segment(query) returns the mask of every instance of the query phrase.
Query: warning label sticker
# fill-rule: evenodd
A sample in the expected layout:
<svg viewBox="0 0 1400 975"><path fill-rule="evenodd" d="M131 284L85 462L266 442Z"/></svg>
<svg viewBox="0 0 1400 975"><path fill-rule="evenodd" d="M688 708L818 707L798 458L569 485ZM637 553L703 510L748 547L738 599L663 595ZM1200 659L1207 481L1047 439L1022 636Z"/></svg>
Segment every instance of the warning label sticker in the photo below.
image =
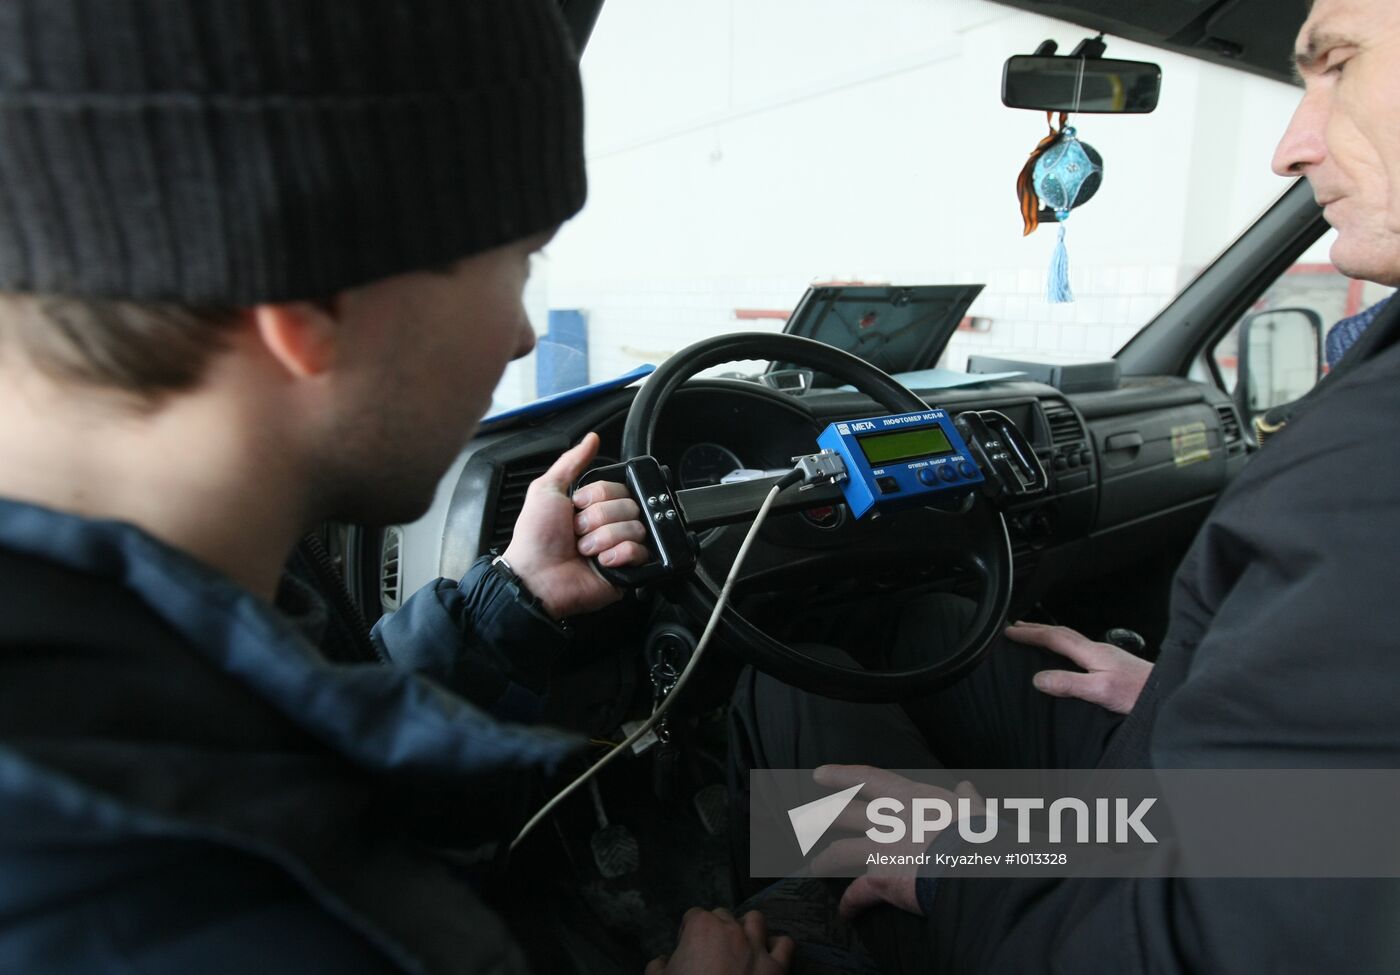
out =
<svg viewBox="0 0 1400 975"><path fill-rule="evenodd" d="M1181 467L1210 459L1211 453L1208 443L1206 426L1203 421L1172 427L1171 434L1173 455L1176 466Z"/></svg>

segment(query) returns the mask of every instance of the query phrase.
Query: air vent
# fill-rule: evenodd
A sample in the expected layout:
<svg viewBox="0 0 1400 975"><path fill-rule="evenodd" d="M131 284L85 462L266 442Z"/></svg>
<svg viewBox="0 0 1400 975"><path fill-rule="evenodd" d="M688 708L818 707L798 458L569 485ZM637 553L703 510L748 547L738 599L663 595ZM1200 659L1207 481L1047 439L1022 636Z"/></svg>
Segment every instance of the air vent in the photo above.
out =
<svg viewBox="0 0 1400 975"><path fill-rule="evenodd" d="M1228 404L1218 404L1214 407L1219 415L1224 433L1224 440L1227 445L1238 443L1242 440L1242 428L1238 417L1233 406Z"/></svg>
<svg viewBox="0 0 1400 975"><path fill-rule="evenodd" d="M490 537L490 548L503 550L510 542L516 521L521 511L529 484L547 470L549 464L536 461L528 460L521 463L507 467L502 479L495 507L495 518Z"/></svg>
<svg viewBox="0 0 1400 975"><path fill-rule="evenodd" d="M1078 444L1084 440L1084 431L1078 417L1068 405L1061 401L1050 400L1043 403L1044 413L1049 426L1053 444L1057 447L1072 444Z"/></svg>
<svg viewBox="0 0 1400 975"><path fill-rule="evenodd" d="M403 535L401 528L391 525L384 532L380 563L380 600L383 612L392 612L400 608L402 593L402 577L401 554Z"/></svg>

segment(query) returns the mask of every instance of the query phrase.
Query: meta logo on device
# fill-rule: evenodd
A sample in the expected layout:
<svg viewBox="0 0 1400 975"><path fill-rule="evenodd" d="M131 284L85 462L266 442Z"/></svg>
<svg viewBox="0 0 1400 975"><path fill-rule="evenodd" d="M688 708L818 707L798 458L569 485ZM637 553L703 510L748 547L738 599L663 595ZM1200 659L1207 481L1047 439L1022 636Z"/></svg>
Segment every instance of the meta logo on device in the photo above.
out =
<svg viewBox="0 0 1400 975"><path fill-rule="evenodd" d="M876 424L871 421L864 421L851 424L851 428L856 432L864 432L876 429Z"/></svg>

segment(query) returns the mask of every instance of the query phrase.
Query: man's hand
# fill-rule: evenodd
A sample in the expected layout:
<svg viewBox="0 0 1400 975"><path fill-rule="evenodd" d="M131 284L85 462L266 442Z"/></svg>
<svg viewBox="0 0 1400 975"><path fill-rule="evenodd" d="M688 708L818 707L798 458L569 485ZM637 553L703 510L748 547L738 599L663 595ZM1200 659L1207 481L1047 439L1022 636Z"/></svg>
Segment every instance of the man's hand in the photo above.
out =
<svg viewBox="0 0 1400 975"><path fill-rule="evenodd" d="M737 921L729 912L721 908L709 911L693 907L682 919L678 946L672 956L655 958L645 969L645 975L778 975L789 970L795 950L794 942L787 936L768 938L764 917L757 911L750 911Z"/></svg>
<svg viewBox="0 0 1400 975"><path fill-rule="evenodd" d="M910 780L893 772L869 766L825 765L814 771L814 780L822 785L840 789L862 784L860 795L871 799L887 797L899 800L905 809L913 808L915 798L937 798L946 801L953 810L955 822L961 807L959 800L965 800L971 816L983 814L985 806L975 788L966 781L957 783L954 791ZM919 855L942 833L934 832L916 841L911 837L899 844L879 844L863 835L869 824L866 800L854 799L835 820L835 827L862 834L835 841L812 862L812 870L815 876L851 876L855 870L867 864L870 854ZM841 917L851 920L878 904L887 903L915 916L923 916L916 892L918 866L914 865L870 866L847 887L839 906Z"/></svg>
<svg viewBox="0 0 1400 975"><path fill-rule="evenodd" d="M1041 671L1033 676L1034 687L1047 694L1057 697L1073 697L1097 704L1112 711L1125 714L1131 711L1152 670L1152 663L1110 644L1095 642L1066 627L1020 622L1006 628L1005 635L1016 642L1044 648L1067 658L1084 669L1085 673L1056 670Z"/></svg>
<svg viewBox="0 0 1400 975"><path fill-rule="evenodd" d="M591 432L530 485L510 543L504 554L510 566L553 618L558 619L598 610L620 598L620 592L597 573L588 558L595 556L611 568L642 564L649 560L639 509L623 485L599 481L586 486L571 498L569 489L597 455L600 438Z"/></svg>

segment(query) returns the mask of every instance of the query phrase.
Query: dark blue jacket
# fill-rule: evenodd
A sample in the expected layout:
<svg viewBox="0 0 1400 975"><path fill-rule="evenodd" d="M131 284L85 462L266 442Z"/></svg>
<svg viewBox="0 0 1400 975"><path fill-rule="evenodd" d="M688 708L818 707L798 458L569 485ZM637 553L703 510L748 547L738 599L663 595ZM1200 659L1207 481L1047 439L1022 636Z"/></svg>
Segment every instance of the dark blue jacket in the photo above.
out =
<svg viewBox="0 0 1400 975"><path fill-rule="evenodd" d="M516 972L527 967L503 924L432 850L443 845L490 850L518 822L521 775L555 766L576 744L567 735L503 723L462 696L473 691L486 707L525 709L559 636L518 604L497 574L478 563L459 586L440 579L376 629L376 640L404 666L329 663L298 623L222 576L128 525L92 521L0 499L0 973Z"/></svg>

